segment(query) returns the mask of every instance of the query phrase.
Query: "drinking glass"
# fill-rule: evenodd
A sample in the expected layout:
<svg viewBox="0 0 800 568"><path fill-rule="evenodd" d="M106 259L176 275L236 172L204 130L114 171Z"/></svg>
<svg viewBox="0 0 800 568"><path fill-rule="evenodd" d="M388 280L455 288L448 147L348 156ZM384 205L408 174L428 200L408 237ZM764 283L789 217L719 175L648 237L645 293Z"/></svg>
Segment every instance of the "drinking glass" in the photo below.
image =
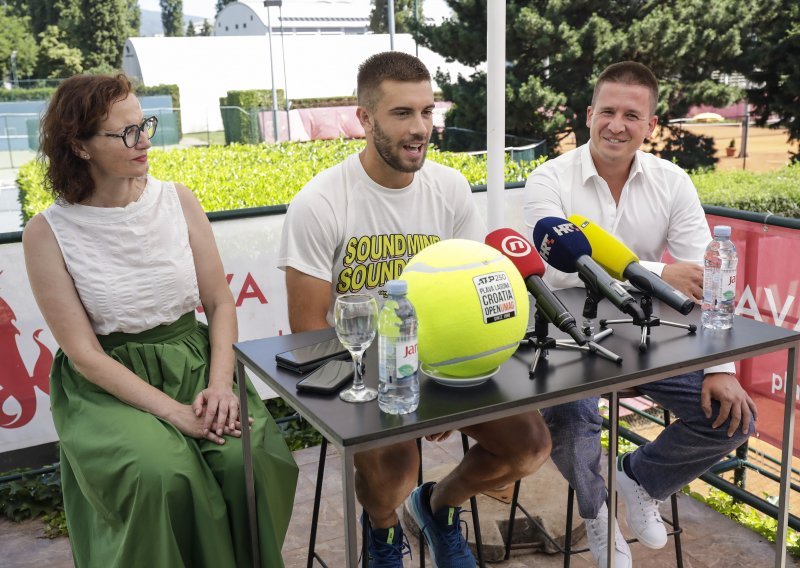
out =
<svg viewBox="0 0 800 568"><path fill-rule="evenodd" d="M374 298L365 294L348 294L337 297L334 309L335 326L337 335L342 344L350 351L355 367L354 381L352 387L340 393L340 397L343 401L358 403L374 400L377 396L377 391L364 385L361 360L364 352L372 342L376 333L378 314L378 307Z"/></svg>

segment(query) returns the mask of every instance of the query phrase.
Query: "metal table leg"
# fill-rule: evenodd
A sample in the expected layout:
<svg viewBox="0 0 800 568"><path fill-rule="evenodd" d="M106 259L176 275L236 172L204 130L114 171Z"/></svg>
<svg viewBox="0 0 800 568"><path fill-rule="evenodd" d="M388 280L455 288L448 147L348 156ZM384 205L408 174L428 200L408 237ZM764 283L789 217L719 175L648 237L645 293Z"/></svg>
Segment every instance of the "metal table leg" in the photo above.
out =
<svg viewBox="0 0 800 568"><path fill-rule="evenodd" d="M245 474L246 493L249 524L249 536L251 551L252 567L257 568L261 565L258 535L258 528L255 501L254 478L250 436L249 415L247 401L246 375L244 364L237 359L236 374L237 385L239 392L240 414L242 426L242 444Z"/></svg>
<svg viewBox="0 0 800 568"><path fill-rule="evenodd" d="M343 506L347 567L354 568L358 567L358 548L356 544L357 531L356 524L355 498L354 479L354 455L353 451L347 448L343 448L341 456L342 462L342 474Z"/></svg>
<svg viewBox="0 0 800 568"><path fill-rule="evenodd" d="M795 415L795 405L797 344L788 350L786 388L785 393L780 482L779 505L779 514L777 520L775 568L786 568L786 539L788 527L791 463L793 452L793 446Z"/></svg>
<svg viewBox="0 0 800 568"><path fill-rule="evenodd" d="M616 467L618 432L618 392L612 391L608 397L609 409L609 432L608 455L608 529L607 564L608 568L614 568L615 552L615 542L617 498L616 491Z"/></svg>

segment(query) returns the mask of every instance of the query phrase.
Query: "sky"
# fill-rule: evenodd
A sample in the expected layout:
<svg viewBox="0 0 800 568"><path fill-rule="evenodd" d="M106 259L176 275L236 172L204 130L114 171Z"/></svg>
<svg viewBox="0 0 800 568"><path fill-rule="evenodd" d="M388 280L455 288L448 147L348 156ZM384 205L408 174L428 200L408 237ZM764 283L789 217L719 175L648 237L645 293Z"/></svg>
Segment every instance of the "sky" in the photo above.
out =
<svg viewBox="0 0 800 568"><path fill-rule="evenodd" d="M214 20L216 0L183 0L183 12L185 15L198 16ZM140 9L161 12L159 0L139 0Z"/></svg>
<svg viewBox="0 0 800 568"><path fill-rule="evenodd" d="M213 20L215 16L215 10L216 0L183 0L183 14L190 16L197 16ZM444 0L424 0L425 15L438 20L450 11ZM160 12L160 5L159 0L139 0L140 9ZM292 0L285 0L289 2Z"/></svg>

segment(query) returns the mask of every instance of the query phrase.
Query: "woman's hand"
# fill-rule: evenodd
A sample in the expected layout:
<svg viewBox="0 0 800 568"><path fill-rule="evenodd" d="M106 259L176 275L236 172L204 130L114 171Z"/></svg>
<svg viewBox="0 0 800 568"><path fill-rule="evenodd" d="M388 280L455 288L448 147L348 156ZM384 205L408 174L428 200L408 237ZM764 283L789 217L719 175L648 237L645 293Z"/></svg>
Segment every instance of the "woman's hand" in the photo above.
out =
<svg viewBox="0 0 800 568"><path fill-rule="evenodd" d="M241 426L239 414L239 402L237 396L230 387L210 385L198 394L192 406L195 415L203 420L203 437L207 437L208 433L213 433L220 437L224 435L232 435L237 437L241 435Z"/></svg>
<svg viewBox="0 0 800 568"><path fill-rule="evenodd" d="M208 429L205 425L205 419L203 415L198 416L194 409L194 405L176 404L176 408L170 415L168 420L185 435L197 439L206 439L222 446L225 442L223 437Z"/></svg>

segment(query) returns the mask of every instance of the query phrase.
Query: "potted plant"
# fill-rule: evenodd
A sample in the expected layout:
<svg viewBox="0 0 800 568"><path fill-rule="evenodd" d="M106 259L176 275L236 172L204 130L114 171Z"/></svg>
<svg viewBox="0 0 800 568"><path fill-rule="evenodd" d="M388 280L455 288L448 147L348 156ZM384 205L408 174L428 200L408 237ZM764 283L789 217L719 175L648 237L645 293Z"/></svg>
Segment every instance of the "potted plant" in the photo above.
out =
<svg viewBox="0 0 800 568"><path fill-rule="evenodd" d="M731 139L730 143L729 144L726 148L726 156L729 157L735 156L734 155L736 149L735 146L735 139Z"/></svg>

